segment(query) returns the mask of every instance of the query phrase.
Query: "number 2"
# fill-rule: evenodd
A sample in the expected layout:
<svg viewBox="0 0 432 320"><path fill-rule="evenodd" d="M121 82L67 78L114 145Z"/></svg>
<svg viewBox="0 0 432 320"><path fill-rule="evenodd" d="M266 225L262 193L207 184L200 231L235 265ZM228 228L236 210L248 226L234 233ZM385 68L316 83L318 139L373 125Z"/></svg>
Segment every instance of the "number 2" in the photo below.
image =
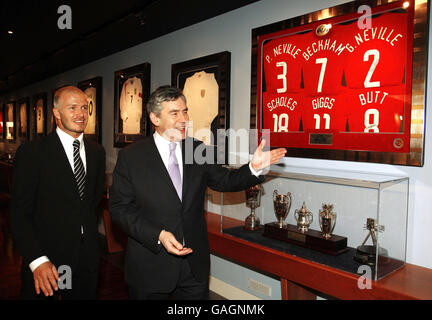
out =
<svg viewBox="0 0 432 320"><path fill-rule="evenodd" d="M373 57L373 61L369 70L366 76L364 83L365 88L381 87L380 86L380 81L374 81L372 82L370 81L379 61L380 55L379 51L375 49L372 49L365 52L363 60L365 62L369 60L369 56L372 55Z"/></svg>

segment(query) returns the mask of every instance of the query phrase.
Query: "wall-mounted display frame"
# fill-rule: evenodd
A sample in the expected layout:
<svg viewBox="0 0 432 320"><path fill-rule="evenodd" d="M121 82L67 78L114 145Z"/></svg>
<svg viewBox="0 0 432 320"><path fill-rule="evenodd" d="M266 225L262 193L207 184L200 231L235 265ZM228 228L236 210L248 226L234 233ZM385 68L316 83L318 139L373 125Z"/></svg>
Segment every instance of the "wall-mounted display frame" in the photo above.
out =
<svg viewBox="0 0 432 320"><path fill-rule="evenodd" d="M39 93L34 95L32 101L32 124L33 132L32 139L36 139L43 136L47 135L47 92L42 92L44 93Z"/></svg>
<svg viewBox="0 0 432 320"><path fill-rule="evenodd" d="M0 141L3 141L5 132L4 127L3 119L4 119L3 103L0 100Z"/></svg>
<svg viewBox="0 0 432 320"><path fill-rule="evenodd" d="M264 130L269 130L271 147L285 147L289 150L285 156L324 159L371 162L403 165L422 166L424 157L424 132L428 30L428 1L403 1L375 1L356 1L321 10L254 29L252 35L251 128L257 128L259 140Z"/></svg>
<svg viewBox="0 0 432 320"><path fill-rule="evenodd" d="M230 81L231 53L226 51L206 56L178 63L172 65L171 80L171 84L181 89L186 98L190 122L188 128L188 135L202 141L208 145L213 145L217 146L217 162L223 164L228 164L228 137L224 134L218 135L218 129L228 130L230 126Z"/></svg>
<svg viewBox="0 0 432 320"><path fill-rule="evenodd" d="M30 140L30 104L29 99L30 98L26 97L25 98L19 99L17 103L17 126L16 130L17 134L17 138L21 140L21 141L25 141Z"/></svg>
<svg viewBox="0 0 432 320"><path fill-rule="evenodd" d="M150 120L146 111L146 106L150 93L150 77L151 67L149 63L144 63L132 67L121 70L115 72L114 77L114 147L123 147L143 138L151 133Z"/></svg>
<svg viewBox="0 0 432 320"><path fill-rule="evenodd" d="M102 77L95 77L87 80L81 81L76 85L87 95L88 103L88 112L89 114L88 121L84 134L85 132L86 137L95 141L102 144Z"/></svg>
<svg viewBox="0 0 432 320"><path fill-rule="evenodd" d="M90 79L78 82L77 87L81 89L87 95L88 107L88 111L89 115L87 125L84 132L87 138L91 139L99 143L102 143L102 77L95 77Z"/></svg>
<svg viewBox="0 0 432 320"><path fill-rule="evenodd" d="M11 142L15 142L16 138L16 102L14 101L9 101L4 104L3 105L3 119L4 137L4 141Z"/></svg>

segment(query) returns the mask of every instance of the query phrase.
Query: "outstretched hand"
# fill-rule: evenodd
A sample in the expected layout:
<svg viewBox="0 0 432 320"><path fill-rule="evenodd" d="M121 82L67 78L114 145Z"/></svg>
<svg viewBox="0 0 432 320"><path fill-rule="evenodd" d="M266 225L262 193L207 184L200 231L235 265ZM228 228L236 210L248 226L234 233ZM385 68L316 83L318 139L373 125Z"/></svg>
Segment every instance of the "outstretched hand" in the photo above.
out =
<svg viewBox="0 0 432 320"><path fill-rule="evenodd" d="M270 151L262 151L266 143L266 139L263 139L253 155L253 158L251 164L254 170L258 171L266 168L280 161L281 158L286 154L287 150L283 148L274 149Z"/></svg>

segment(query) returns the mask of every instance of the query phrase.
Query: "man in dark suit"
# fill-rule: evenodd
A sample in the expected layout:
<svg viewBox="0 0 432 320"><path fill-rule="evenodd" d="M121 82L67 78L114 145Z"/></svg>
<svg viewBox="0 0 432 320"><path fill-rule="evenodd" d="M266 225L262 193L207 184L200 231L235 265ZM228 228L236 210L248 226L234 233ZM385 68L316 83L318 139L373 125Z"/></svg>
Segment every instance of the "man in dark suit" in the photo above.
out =
<svg viewBox="0 0 432 320"><path fill-rule="evenodd" d="M205 151L202 155L205 159L212 149L203 146L201 141L186 138L186 128L188 119L186 99L180 90L174 87L163 86L152 93L147 106L147 110L156 131L153 136L138 142L120 151L113 175L113 184L110 191L110 211L113 221L117 222L129 236L126 254L125 278L129 286L130 299L165 299L171 297L178 299L207 299L210 258L207 230L204 215L204 199L207 186L217 191L240 191L263 181L263 177L258 175L258 171L271 164L278 162L285 153L285 149L262 152L263 142L255 153L252 162L236 170L230 170L209 162L202 163L195 153L196 149ZM190 154L196 155L191 159Z"/></svg>
<svg viewBox="0 0 432 320"><path fill-rule="evenodd" d="M97 208L100 202L104 187L105 167L105 152L103 147L85 138L83 133L88 120L87 97L79 88L69 86L60 89L55 93L53 113L57 124L56 131L41 139L21 145L17 150L14 170L11 209L11 228L15 242L22 256L22 267L21 276L22 282L21 295L22 299L41 299L52 296L64 299L96 299L99 259L97 223ZM64 274L57 272L60 266L66 270ZM64 284L65 290L59 290L59 283Z"/></svg>

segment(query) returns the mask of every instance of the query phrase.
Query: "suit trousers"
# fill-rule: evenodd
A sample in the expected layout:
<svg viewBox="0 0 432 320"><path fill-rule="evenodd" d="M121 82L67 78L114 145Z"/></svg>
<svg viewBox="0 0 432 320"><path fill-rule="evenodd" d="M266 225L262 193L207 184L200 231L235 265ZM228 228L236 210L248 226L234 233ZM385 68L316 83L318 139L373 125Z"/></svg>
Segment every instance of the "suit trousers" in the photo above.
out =
<svg viewBox="0 0 432 320"><path fill-rule="evenodd" d="M42 291L37 295L35 290L33 274L30 270L28 266L22 266L22 268L27 268L28 270L23 270L22 275L21 299L28 300L92 300L97 298L98 274L98 270L93 270L88 267L87 262L91 254L96 254L88 251L85 242L85 237L82 237L81 242L78 263L72 272L71 288L60 289L57 291L53 291L53 296L45 296ZM62 274L59 274L60 280L62 282ZM56 266L58 270L60 266Z"/></svg>
<svg viewBox="0 0 432 320"><path fill-rule="evenodd" d="M148 292L143 288L129 287L129 298L133 300L209 300L209 284L208 280L203 282L197 281L194 277L186 257L181 257L181 269L178 281L175 288L172 292Z"/></svg>

